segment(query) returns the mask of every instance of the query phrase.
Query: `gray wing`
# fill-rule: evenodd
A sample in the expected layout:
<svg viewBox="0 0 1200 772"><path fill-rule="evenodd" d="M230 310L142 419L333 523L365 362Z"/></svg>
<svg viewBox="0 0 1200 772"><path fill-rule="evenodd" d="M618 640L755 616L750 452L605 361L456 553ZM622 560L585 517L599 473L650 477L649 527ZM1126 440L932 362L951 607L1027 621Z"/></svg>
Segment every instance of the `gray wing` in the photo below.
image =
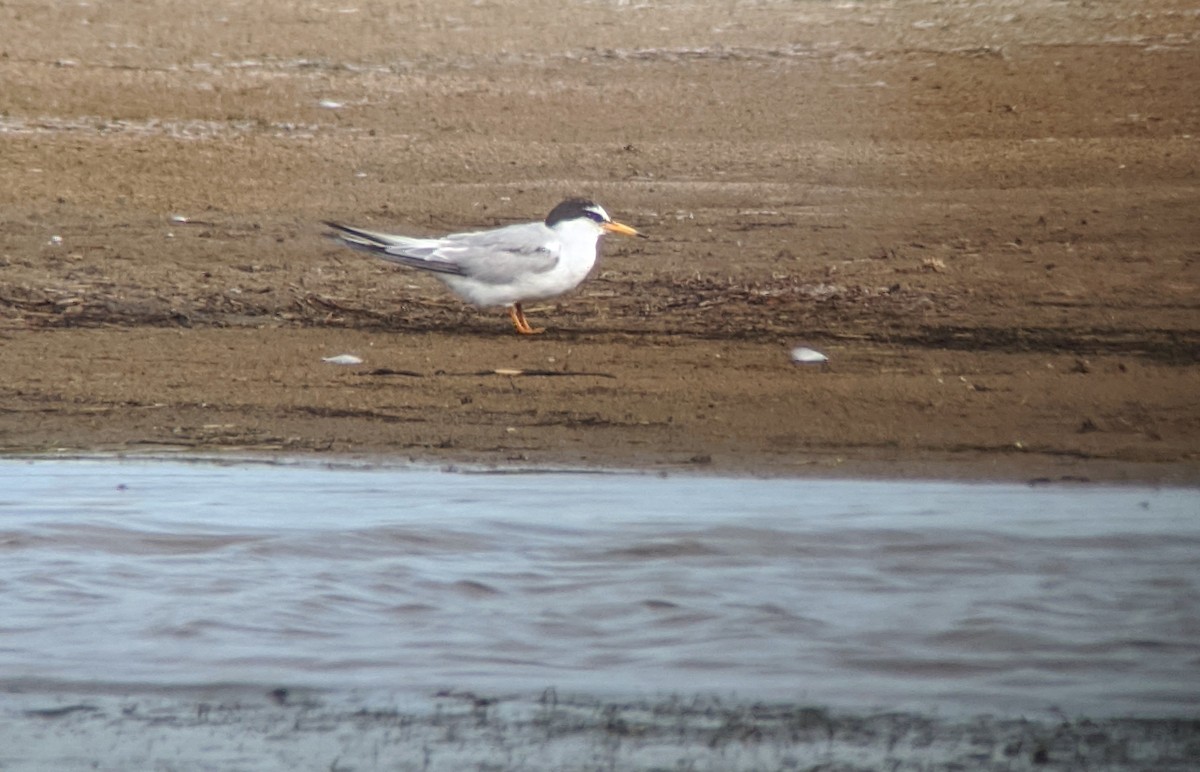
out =
<svg viewBox="0 0 1200 772"><path fill-rule="evenodd" d="M487 283L505 283L522 274L550 271L558 262L559 244L552 231L539 222L514 225L489 231L455 234L442 238L423 239L387 234L325 222L336 231L335 238L345 245L368 252L388 261L427 271L465 276Z"/></svg>
<svg viewBox="0 0 1200 772"><path fill-rule="evenodd" d="M461 269L462 275L487 283L500 284L506 283L521 275L543 273L552 270L559 261L560 247L557 236L540 222L519 224L493 230L452 235L441 240L434 252L439 258L452 261Z"/></svg>

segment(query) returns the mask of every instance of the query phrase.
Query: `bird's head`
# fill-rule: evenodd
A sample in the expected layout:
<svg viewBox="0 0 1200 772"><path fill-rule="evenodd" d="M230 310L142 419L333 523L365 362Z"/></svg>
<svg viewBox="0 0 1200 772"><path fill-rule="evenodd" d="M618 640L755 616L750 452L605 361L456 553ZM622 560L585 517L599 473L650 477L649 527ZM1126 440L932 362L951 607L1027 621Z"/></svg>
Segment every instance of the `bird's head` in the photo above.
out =
<svg viewBox="0 0 1200 772"><path fill-rule="evenodd" d="M557 225L562 223L581 220L591 222L603 233L614 233L627 236L647 237L630 226L613 221L606 211L598 204L587 199L578 198L566 199L559 204L550 212L545 221L546 226L553 229Z"/></svg>

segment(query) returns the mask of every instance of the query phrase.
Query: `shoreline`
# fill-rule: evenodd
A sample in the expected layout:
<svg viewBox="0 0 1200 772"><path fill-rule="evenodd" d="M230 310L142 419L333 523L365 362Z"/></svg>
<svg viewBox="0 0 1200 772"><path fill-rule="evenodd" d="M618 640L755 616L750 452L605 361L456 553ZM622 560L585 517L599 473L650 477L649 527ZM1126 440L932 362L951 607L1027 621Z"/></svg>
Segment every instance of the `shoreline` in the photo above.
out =
<svg viewBox="0 0 1200 772"><path fill-rule="evenodd" d="M215 447L163 448L58 448L50 450L7 450L0 453L0 461L57 462L184 463L226 465L305 466L353 470L438 471L450 474L487 475L535 475L558 474L653 476L679 476L695 478L853 480L873 482L955 483L966 485L1069 485L1190 489L1200 487L1200 480L1189 465L1107 463L1075 464L1053 476L1045 474L1047 458L1032 454L999 470L993 458L972 462L955 460L913 462L842 459L835 466L817 463L784 469L719 466L712 463L629 465L572 464L549 456L544 462L504 461L484 456L479 458L402 456L365 452L293 452Z"/></svg>

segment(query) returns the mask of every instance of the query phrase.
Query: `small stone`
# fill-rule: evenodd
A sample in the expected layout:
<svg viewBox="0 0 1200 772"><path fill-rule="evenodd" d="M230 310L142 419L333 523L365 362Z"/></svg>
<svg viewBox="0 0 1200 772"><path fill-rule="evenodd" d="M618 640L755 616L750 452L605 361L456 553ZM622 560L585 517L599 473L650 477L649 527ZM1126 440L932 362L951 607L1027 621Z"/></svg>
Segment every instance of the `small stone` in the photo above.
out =
<svg viewBox="0 0 1200 772"><path fill-rule="evenodd" d="M798 364L820 364L828 362L827 356L813 349L805 347L796 347L791 350L790 354L792 361Z"/></svg>

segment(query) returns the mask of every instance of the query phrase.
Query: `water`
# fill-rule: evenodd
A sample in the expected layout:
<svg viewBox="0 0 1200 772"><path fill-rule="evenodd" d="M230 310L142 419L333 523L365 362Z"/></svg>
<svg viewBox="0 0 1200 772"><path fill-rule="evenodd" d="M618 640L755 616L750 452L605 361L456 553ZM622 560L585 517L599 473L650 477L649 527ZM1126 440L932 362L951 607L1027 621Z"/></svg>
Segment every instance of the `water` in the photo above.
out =
<svg viewBox="0 0 1200 772"><path fill-rule="evenodd" d="M1095 714L1168 715L1195 710L1200 689L1200 501L1195 490L1124 487L741 479L578 473L472 474L410 468L99 460L0 461L0 685L43 683L133 687L231 683L330 689L575 691L601 694L718 693L819 704L927 709L943 705L1004 712L1058 708Z"/></svg>

